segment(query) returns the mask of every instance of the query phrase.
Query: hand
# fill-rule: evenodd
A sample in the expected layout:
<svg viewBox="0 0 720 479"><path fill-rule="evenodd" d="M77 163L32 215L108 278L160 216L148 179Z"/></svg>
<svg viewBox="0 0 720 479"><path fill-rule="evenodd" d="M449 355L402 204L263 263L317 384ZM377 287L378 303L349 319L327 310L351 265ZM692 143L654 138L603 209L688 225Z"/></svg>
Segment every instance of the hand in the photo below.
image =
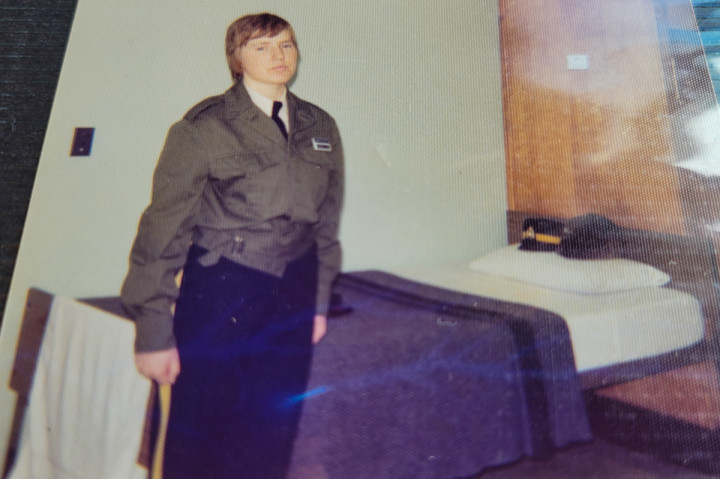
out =
<svg viewBox="0 0 720 479"><path fill-rule="evenodd" d="M312 343L317 344L325 335L327 331L327 315L316 314L314 318L312 338Z"/></svg>
<svg viewBox="0 0 720 479"><path fill-rule="evenodd" d="M135 353L135 364L139 373L161 385L168 384L174 384L176 379L180 372L180 361L177 348L171 348L171 349L147 352L139 352Z"/></svg>

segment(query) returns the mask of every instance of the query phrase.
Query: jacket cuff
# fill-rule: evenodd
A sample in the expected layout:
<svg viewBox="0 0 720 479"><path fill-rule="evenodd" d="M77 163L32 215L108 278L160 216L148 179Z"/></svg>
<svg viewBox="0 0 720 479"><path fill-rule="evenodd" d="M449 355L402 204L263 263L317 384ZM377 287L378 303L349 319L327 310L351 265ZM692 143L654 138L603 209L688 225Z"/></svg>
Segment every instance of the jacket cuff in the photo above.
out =
<svg viewBox="0 0 720 479"><path fill-rule="evenodd" d="M150 352L170 349L176 347L176 343L173 331L173 321L172 316L153 312L146 312L137 316L135 320L136 331L135 344L135 352Z"/></svg>
<svg viewBox="0 0 720 479"><path fill-rule="evenodd" d="M321 284L318 287L318 291L316 299L316 314L323 315L327 315L329 310L329 306L331 294L331 288L329 283L325 285Z"/></svg>

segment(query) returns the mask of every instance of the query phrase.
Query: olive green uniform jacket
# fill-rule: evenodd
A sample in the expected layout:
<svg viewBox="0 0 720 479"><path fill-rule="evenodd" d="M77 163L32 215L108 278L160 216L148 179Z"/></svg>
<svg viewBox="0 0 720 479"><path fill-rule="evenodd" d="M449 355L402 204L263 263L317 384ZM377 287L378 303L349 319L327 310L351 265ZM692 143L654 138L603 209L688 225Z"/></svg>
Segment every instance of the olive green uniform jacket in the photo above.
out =
<svg viewBox="0 0 720 479"><path fill-rule="evenodd" d="M318 245L319 271L317 314L326 313L329 301L331 282L339 271L341 255L338 233L343 187L343 151L336 123L325 111L287 92L291 135L287 142L275 123L252 102L241 81L222 95L209 98L192 108L183 119L171 127L154 174L151 203L142 215L130 256L130 267L121 292L122 302L136 321L136 351L153 351L175 347L171 309L178 295L175 277L184 265L189 247L193 243L209 251L199 261L208 267L223 258L278 276L282 275L287 263L302 256L314 244Z"/></svg>

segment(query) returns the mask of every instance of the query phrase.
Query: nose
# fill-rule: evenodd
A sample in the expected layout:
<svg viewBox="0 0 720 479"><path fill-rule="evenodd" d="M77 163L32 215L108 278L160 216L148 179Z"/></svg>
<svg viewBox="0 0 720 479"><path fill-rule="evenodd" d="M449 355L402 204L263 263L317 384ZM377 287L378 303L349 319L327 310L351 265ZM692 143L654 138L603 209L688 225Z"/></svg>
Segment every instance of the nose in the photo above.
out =
<svg viewBox="0 0 720 479"><path fill-rule="evenodd" d="M274 46L272 49L272 55L273 59L282 60L284 59L284 52L281 46Z"/></svg>

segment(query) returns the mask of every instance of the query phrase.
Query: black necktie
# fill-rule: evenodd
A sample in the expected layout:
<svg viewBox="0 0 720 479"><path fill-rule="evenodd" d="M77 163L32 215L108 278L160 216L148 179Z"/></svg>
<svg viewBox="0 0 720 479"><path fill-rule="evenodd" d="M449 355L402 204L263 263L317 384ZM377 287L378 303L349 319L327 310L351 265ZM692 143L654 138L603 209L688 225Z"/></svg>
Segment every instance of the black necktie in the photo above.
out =
<svg viewBox="0 0 720 479"><path fill-rule="evenodd" d="M286 140L288 139L288 134L285 125L283 121L279 116L279 112L282 107L282 102L275 101L273 104L272 113L271 117L275 122Z"/></svg>

